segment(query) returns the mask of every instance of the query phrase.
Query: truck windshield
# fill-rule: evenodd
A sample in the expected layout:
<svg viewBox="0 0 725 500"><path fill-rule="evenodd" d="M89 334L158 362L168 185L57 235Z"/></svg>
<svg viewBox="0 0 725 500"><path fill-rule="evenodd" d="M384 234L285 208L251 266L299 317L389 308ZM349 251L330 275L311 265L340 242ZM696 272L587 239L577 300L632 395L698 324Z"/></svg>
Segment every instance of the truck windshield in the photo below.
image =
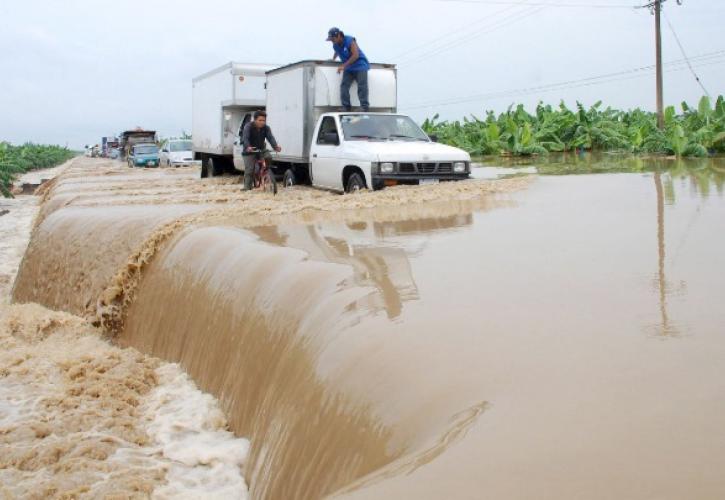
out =
<svg viewBox="0 0 725 500"><path fill-rule="evenodd" d="M154 154L158 152L158 147L155 145L146 145L142 146L136 146L134 149L135 154Z"/></svg>
<svg viewBox="0 0 725 500"><path fill-rule="evenodd" d="M170 148L170 152L192 151L192 145L191 141L175 141L169 143Z"/></svg>
<svg viewBox="0 0 725 500"><path fill-rule="evenodd" d="M396 115L354 114L340 116L345 140L364 140L423 141L428 142L429 138L412 119L406 116Z"/></svg>

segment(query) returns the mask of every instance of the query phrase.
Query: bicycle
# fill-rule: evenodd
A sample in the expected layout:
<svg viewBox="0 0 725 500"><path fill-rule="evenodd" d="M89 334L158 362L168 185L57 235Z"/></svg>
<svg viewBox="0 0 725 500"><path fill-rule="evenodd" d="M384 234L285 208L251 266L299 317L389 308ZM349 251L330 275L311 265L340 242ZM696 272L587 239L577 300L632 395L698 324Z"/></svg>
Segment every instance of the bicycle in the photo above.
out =
<svg viewBox="0 0 725 500"><path fill-rule="evenodd" d="M253 183L253 189L260 189L264 192L269 192L276 196L277 190L277 185L276 180L271 168L267 164L265 156L269 151L267 150L252 149L251 151L255 156Z"/></svg>

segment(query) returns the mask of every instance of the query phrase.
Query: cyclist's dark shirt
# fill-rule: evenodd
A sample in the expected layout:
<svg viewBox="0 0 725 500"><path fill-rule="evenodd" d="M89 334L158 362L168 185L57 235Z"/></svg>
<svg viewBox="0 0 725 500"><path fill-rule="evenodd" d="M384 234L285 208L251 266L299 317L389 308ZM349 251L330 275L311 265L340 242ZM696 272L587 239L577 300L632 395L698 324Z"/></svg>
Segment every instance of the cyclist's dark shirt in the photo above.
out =
<svg viewBox="0 0 725 500"><path fill-rule="evenodd" d="M262 128L258 128L251 122L246 124L242 133L243 155L250 155L254 153L247 153L247 148L251 147L260 150L264 150L266 147L265 141L268 141L274 149L278 146L270 127L266 125Z"/></svg>

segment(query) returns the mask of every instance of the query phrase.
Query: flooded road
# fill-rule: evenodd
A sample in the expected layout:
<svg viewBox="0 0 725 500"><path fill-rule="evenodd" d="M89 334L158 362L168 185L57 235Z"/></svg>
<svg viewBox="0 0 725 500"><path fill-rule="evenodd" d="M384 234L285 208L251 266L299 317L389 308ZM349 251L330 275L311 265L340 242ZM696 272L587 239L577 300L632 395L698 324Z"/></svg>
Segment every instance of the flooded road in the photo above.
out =
<svg viewBox="0 0 725 500"><path fill-rule="evenodd" d="M721 498L725 492L725 437L720 428L725 416L725 337L725 272L725 199L719 163L705 175L697 170L524 178L395 189L347 197L296 188L273 199L260 194L241 194L230 179L199 181L182 172L112 172L59 182L48 200L15 289L14 300L34 302L84 315L101 326L121 344L181 365L201 388L217 396L234 432L252 440L245 472L251 498L317 498L328 495L351 498ZM482 176L498 177L498 171L481 171Z"/></svg>

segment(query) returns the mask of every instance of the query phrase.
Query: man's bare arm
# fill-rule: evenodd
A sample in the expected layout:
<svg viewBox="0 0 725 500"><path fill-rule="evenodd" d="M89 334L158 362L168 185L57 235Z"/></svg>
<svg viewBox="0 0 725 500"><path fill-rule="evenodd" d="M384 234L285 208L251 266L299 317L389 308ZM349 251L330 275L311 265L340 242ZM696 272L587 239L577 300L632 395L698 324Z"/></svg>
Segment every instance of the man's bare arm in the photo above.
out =
<svg viewBox="0 0 725 500"><path fill-rule="evenodd" d="M353 41L350 47L351 49L351 56L345 64L345 67L348 67L355 63L359 58L359 49L357 44L356 41Z"/></svg>

